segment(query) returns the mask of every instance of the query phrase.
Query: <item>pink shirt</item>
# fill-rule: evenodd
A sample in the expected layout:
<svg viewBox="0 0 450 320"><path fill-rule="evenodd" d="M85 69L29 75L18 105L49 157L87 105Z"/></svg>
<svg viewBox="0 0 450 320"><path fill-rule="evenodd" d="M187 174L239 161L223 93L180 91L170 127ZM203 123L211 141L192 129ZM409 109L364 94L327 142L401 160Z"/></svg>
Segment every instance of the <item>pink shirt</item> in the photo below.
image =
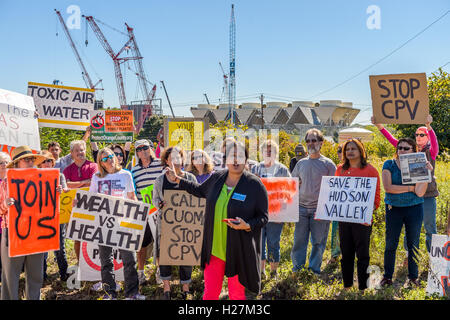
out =
<svg viewBox="0 0 450 320"><path fill-rule="evenodd" d="M98 171L96 163L86 160L81 167L79 167L74 163L68 166L64 169L63 173L68 183L69 182L76 182L91 179L94 174Z"/></svg>
<svg viewBox="0 0 450 320"><path fill-rule="evenodd" d="M433 129L428 131L427 131L429 139L430 145L430 154L432 159L435 160L439 152L439 148L437 138ZM393 137L391 133L384 128L383 129L379 131L384 135L389 142L395 147L397 146L398 140L394 137Z"/></svg>

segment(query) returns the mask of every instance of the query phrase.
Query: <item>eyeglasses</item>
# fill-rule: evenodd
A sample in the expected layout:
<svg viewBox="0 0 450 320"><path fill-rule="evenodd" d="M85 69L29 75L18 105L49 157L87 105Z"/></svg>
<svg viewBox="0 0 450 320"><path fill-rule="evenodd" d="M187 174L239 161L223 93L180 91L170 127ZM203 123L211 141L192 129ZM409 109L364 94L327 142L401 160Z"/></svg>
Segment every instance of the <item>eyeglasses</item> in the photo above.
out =
<svg viewBox="0 0 450 320"><path fill-rule="evenodd" d="M114 152L114 153L118 158L119 156L122 157L124 156L124 154L120 152L121 153L118 152Z"/></svg>
<svg viewBox="0 0 450 320"><path fill-rule="evenodd" d="M53 160L51 159L47 159L42 162L43 163L51 163L49 162L53 163Z"/></svg>
<svg viewBox="0 0 450 320"><path fill-rule="evenodd" d="M111 154L107 156L102 158L101 161L104 162L105 162L109 159L113 159L115 157L113 156L115 155Z"/></svg>
<svg viewBox="0 0 450 320"><path fill-rule="evenodd" d="M416 132L415 136L418 137L418 136L423 137L428 135L423 133L417 134Z"/></svg>
<svg viewBox="0 0 450 320"><path fill-rule="evenodd" d="M319 140L314 139L308 140L310 139L306 139L305 142L308 143L315 143Z"/></svg>
<svg viewBox="0 0 450 320"><path fill-rule="evenodd" d="M5 161L4 161L2 162L0 162L0 166L5 166L9 163Z"/></svg>
<svg viewBox="0 0 450 320"><path fill-rule="evenodd" d="M34 157L25 157L27 158L22 158L22 160L24 160L26 162L33 162L37 159Z"/></svg>
<svg viewBox="0 0 450 320"><path fill-rule="evenodd" d="M412 148L410 147L405 147L399 146L397 149L401 151L401 150L408 151Z"/></svg>
<svg viewBox="0 0 450 320"><path fill-rule="evenodd" d="M145 145L147 146L144 146L136 148L136 152L139 152L144 150L148 150L149 148L149 146Z"/></svg>

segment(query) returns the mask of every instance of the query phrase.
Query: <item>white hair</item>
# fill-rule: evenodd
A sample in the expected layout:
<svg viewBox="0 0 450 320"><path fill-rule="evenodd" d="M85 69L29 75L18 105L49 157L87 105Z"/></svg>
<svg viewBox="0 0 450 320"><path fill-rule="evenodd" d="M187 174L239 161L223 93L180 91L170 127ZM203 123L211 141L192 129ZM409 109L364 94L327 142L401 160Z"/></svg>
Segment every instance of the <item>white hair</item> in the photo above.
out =
<svg viewBox="0 0 450 320"><path fill-rule="evenodd" d="M80 145L84 147L85 150L86 148L86 142L83 140L75 140L70 143L70 151L73 151L74 147L78 145Z"/></svg>
<svg viewBox="0 0 450 320"><path fill-rule="evenodd" d="M10 156L9 154L4 152L0 152L0 159L2 159L6 161L10 162L12 161Z"/></svg>

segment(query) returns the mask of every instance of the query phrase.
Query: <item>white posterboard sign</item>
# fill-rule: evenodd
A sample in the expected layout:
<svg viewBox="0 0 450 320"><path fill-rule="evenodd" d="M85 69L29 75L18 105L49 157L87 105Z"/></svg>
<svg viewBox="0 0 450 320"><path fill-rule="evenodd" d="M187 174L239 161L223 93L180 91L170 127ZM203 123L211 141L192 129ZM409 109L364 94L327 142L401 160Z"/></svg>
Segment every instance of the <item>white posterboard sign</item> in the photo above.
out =
<svg viewBox="0 0 450 320"><path fill-rule="evenodd" d="M430 268L428 271L428 276L426 292L429 294L437 293L441 296L446 296L450 297L450 237L446 235L433 234L432 237L431 247L429 255L430 261Z"/></svg>
<svg viewBox="0 0 450 320"><path fill-rule="evenodd" d="M420 182L432 182L431 173L426 167L427 160L425 152L416 152L418 153L401 154L399 155L400 167L402 178L402 184L414 184Z"/></svg>
<svg viewBox="0 0 450 320"><path fill-rule="evenodd" d="M377 178L371 177L327 176L323 176L320 191L315 219L346 222L371 224L377 183Z"/></svg>
<svg viewBox="0 0 450 320"><path fill-rule="evenodd" d="M268 194L269 222L275 222L279 223L284 222L299 222L299 177L270 177L268 178L260 178L266 189Z"/></svg>
<svg viewBox="0 0 450 320"><path fill-rule="evenodd" d="M101 281L101 266L99 248L95 243L81 242L80 259L78 269L77 280L82 281ZM123 267L123 263L121 259L119 251L117 249L113 249L113 270L115 277L115 281L124 281Z"/></svg>

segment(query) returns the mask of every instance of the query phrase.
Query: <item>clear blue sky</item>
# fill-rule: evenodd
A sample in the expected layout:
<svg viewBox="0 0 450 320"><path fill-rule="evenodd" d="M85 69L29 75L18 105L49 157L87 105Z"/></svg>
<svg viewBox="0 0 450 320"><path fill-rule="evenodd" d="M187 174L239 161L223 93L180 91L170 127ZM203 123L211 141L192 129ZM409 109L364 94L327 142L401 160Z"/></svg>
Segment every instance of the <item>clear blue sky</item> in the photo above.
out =
<svg viewBox="0 0 450 320"><path fill-rule="evenodd" d="M53 9L59 9L66 21L69 15L65 10L71 5L78 5L82 14L94 16L109 25L125 32L125 21L134 28L148 80L158 85L157 98L162 98L164 114L171 114L160 81L164 81L176 115L192 116L188 108L199 103L206 103L203 93L207 93L209 100L217 103L222 91L222 75L218 62L221 61L227 73L229 60L229 27L231 4L235 3L236 29L236 88L237 102L259 102L257 96L262 93L266 96L265 101L319 100L340 100L353 102L355 107L363 110L354 122L367 123L371 116L369 74L424 72L429 74L450 61L450 13L393 55L349 82L321 95L317 95L354 75L386 55L412 37L450 9L450 0L347 0L343 1L329 0L306 1L298 0L219 0L77 1L48 1L0 0L0 38L2 43L0 51L0 88L25 93L28 81L50 83L55 79L62 81L64 85L84 87L81 72ZM101 77L105 90L103 96L107 106L119 106L112 62L90 29L88 33L89 47L84 46L86 25L83 18L80 29L72 29L71 33L79 48L87 69L94 81ZM371 5L378 5L381 13L381 30L369 30L365 23L370 16L365 10ZM126 40L124 36L100 24L102 30L115 51L119 50ZM127 100L138 99L136 79L127 68L125 75ZM450 72L450 63L443 68Z"/></svg>

